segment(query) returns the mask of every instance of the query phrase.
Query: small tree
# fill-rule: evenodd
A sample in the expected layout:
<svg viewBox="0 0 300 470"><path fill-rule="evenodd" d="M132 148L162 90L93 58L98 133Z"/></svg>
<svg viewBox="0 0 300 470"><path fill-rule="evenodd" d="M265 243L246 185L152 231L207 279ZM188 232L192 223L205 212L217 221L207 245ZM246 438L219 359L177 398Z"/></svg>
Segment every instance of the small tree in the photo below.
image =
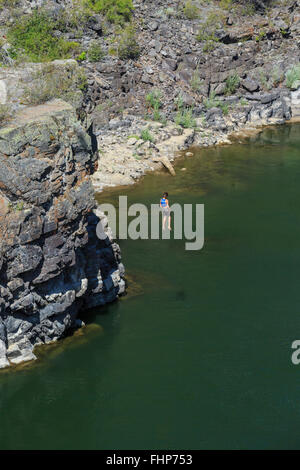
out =
<svg viewBox="0 0 300 470"><path fill-rule="evenodd" d="M128 25L125 29L120 38L120 41L118 47L118 56L122 59L135 59L139 57L140 53L140 48L136 40L135 31L134 27L132 25Z"/></svg>

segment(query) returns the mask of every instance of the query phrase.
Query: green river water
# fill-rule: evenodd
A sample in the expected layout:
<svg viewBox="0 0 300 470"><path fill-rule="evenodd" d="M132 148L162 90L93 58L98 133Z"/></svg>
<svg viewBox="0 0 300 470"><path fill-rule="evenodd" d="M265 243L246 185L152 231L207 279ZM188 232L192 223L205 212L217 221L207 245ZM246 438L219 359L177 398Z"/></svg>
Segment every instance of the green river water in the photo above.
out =
<svg viewBox="0 0 300 470"><path fill-rule="evenodd" d="M248 143L197 151L194 157L183 157L176 165L177 177L164 173L147 175L138 185L121 190L121 194L128 196L128 202L157 203L162 192L168 190L170 203L205 203L205 245L201 251L185 251L183 240L133 240L121 241L124 262L129 276L129 293L118 302L82 315L88 326L73 336L39 351L39 360L32 364L0 373L0 449L245 449L300 448L300 367L291 363L291 343L300 337L300 210L300 125L270 128ZM110 191L99 197L102 202L117 202L119 191Z"/></svg>

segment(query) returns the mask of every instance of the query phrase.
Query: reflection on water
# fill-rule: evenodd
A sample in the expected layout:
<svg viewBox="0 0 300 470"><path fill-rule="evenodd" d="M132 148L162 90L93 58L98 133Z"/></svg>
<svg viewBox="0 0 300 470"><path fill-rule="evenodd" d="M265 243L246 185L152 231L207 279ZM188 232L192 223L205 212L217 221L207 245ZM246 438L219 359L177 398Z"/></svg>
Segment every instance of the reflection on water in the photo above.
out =
<svg viewBox="0 0 300 470"><path fill-rule="evenodd" d="M64 352L66 348L73 348L80 347L90 341L95 337L103 334L103 329L101 325L94 323L88 323L88 324L79 329L69 332L69 335L63 338L59 341L56 341L45 345L37 346L34 351L37 357L37 361L22 362L24 363L17 364L5 369L0 369L0 378L2 374L13 374L29 368L43 367L47 367L52 359ZM93 315L92 310L85 315L90 322Z"/></svg>
<svg viewBox="0 0 300 470"><path fill-rule="evenodd" d="M64 341L39 350L39 360L36 365L0 375L0 448L114 449L269 448L299 448L300 368L291 364L291 343L300 337L299 294L300 262L300 216L299 211L300 189L300 125L268 129L245 144L197 150L194 157L182 156L178 161L176 178L164 172L148 175L134 187L120 188L98 195L99 201L118 203L119 194L128 196L128 204L139 202L148 205L158 203L162 192L168 190L170 203L205 203L205 246L200 252L185 251L182 240L120 240L124 261L128 274L128 295L121 300L103 308L85 312L81 316L88 326Z"/></svg>

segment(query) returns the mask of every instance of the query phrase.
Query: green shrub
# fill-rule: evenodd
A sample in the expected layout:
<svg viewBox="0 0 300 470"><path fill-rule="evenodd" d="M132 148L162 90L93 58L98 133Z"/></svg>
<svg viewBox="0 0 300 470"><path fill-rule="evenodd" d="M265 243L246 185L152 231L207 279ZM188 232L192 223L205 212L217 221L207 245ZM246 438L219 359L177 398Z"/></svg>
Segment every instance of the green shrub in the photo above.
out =
<svg viewBox="0 0 300 470"><path fill-rule="evenodd" d="M290 33L288 30L281 28L280 31L283 38L287 37L291 34Z"/></svg>
<svg viewBox="0 0 300 470"><path fill-rule="evenodd" d="M199 18L199 9L191 0L187 0L183 8L183 12L186 18L190 20L196 19Z"/></svg>
<svg viewBox="0 0 300 470"><path fill-rule="evenodd" d="M199 26L197 37L196 37L198 41L206 43L203 48L203 52L207 52L213 50L216 42L219 42L219 38L215 35L219 25L220 25L224 22L224 18L222 14L218 13L210 13L207 18L206 21Z"/></svg>
<svg viewBox="0 0 300 470"><path fill-rule="evenodd" d="M241 9L241 14L245 16L252 16L256 13L256 9L254 3L253 3L246 1L243 5Z"/></svg>
<svg viewBox="0 0 300 470"><path fill-rule="evenodd" d="M165 125L166 123L166 119L164 115L160 113L160 108L162 107L161 98L162 95L160 90L156 89L153 89L146 97L146 101L152 110L153 111L152 118L155 121L160 122Z"/></svg>
<svg viewBox="0 0 300 470"><path fill-rule="evenodd" d="M0 7L6 7L11 8L17 5L19 0L0 0Z"/></svg>
<svg viewBox="0 0 300 470"><path fill-rule="evenodd" d="M118 55L118 51L116 47L115 47L112 46L108 48L108 54L112 56L116 56Z"/></svg>
<svg viewBox="0 0 300 470"><path fill-rule="evenodd" d="M300 80L300 64L299 64L292 66L286 73L286 80L285 82L287 87L291 89L295 84L296 81Z"/></svg>
<svg viewBox="0 0 300 470"><path fill-rule="evenodd" d="M201 80L199 76L199 72L198 68L193 72L192 77L190 83L191 87L194 92L198 92L200 89L203 82L203 80Z"/></svg>
<svg viewBox="0 0 300 470"><path fill-rule="evenodd" d="M62 38L58 38L53 34L56 28L56 24L46 13L35 11L33 14L23 17L14 24L9 30L7 36L11 45L10 54L15 59L21 56L25 56L30 60L34 62L51 61L57 59L67 58L71 57L73 52L78 50L79 44L74 42L67 41Z"/></svg>
<svg viewBox="0 0 300 470"><path fill-rule="evenodd" d="M188 108L184 109L180 109L177 114L175 118L175 124L180 125L185 128L192 128L196 127L196 121L193 117L193 109L191 108Z"/></svg>
<svg viewBox="0 0 300 470"><path fill-rule="evenodd" d="M130 25L125 28L123 33L121 34L118 47L118 54L119 58L126 60L127 59L137 59L140 54L140 49L136 39L134 26Z"/></svg>
<svg viewBox="0 0 300 470"><path fill-rule="evenodd" d="M262 40L266 37L266 32L264 31L260 31L256 37L255 35L255 40L256 42L260 42Z"/></svg>
<svg viewBox="0 0 300 470"><path fill-rule="evenodd" d="M56 25L58 30L64 32L72 31L77 37L82 37L84 29L88 22L90 18L94 13L85 0L72 0L72 8L65 8L61 10L58 18L56 21Z"/></svg>
<svg viewBox="0 0 300 470"><path fill-rule="evenodd" d="M219 106L225 116L226 115L229 113L229 105L227 103L221 102L220 101Z"/></svg>
<svg viewBox="0 0 300 470"><path fill-rule="evenodd" d="M164 14L169 18L174 17L176 16L176 12L174 8L170 7L169 7L164 10Z"/></svg>
<svg viewBox="0 0 300 470"><path fill-rule="evenodd" d="M240 77L236 74L232 74L226 79L226 83L225 94L230 95L234 94L238 87L240 82Z"/></svg>
<svg viewBox="0 0 300 470"><path fill-rule="evenodd" d="M210 38L212 39L207 39L206 42L203 47L203 52L210 52L214 50L216 45L215 43L219 41L217 38Z"/></svg>
<svg viewBox="0 0 300 470"><path fill-rule="evenodd" d="M104 56L104 53L101 46L98 41L93 41L90 46L88 50L88 58L90 62L97 62L101 60Z"/></svg>
<svg viewBox="0 0 300 470"><path fill-rule="evenodd" d="M177 110L182 110L183 106L183 98L181 94L179 94L175 100L175 105L176 103Z"/></svg>
<svg viewBox="0 0 300 470"><path fill-rule="evenodd" d="M220 3L220 7L223 9L229 10L231 9L233 5L232 6L233 1L231 0L221 0Z"/></svg>
<svg viewBox="0 0 300 470"><path fill-rule="evenodd" d="M96 12L104 13L108 21L115 24L123 24L128 21L130 21L133 9L133 5L132 0L88 0L88 5Z"/></svg>
<svg viewBox="0 0 300 470"><path fill-rule="evenodd" d="M240 105L243 106L247 106L249 104L247 100L245 98L241 98L240 101Z"/></svg>
<svg viewBox="0 0 300 470"><path fill-rule="evenodd" d="M86 60L86 55L87 55L85 51L84 51L76 57L76 59L78 62L82 62L82 61Z"/></svg>
<svg viewBox="0 0 300 470"><path fill-rule="evenodd" d="M37 105L55 98L61 98L75 106L79 103L82 96L82 92L86 90L87 86L87 78L82 68L77 65L69 64L63 67L59 67L52 64L47 64L33 76L31 85L25 89L23 99L24 104Z"/></svg>
<svg viewBox="0 0 300 470"><path fill-rule="evenodd" d="M271 74L270 79L272 83L272 87L277 87L280 83L284 81L285 75L284 77L284 72L277 67L276 67L272 70Z"/></svg>
<svg viewBox="0 0 300 470"><path fill-rule="evenodd" d="M152 109L157 110L162 106L162 104L160 100L162 95L160 90L156 89L153 89L146 97L146 102L150 105Z"/></svg>
<svg viewBox="0 0 300 470"><path fill-rule="evenodd" d="M150 132L148 128L146 129L144 129L141 133L141 139L145 141L154 142L154 139Z"/></svg>
<svg viewBox="0 0 300 470"><path fill-rule="evenodd" d="M209 109L217 107L221 109L224 115L227 115L229 112L229 107L228 103L223 102L216 98L215 92L211 92L209 96L209 97L204 100L204 107L205 105L206 109Z"/></svg>
<svg viewBox="0 0 300 470"><path fill-rule="evenodd" d="M204 107L205 105L206 109L210 109L215 107L219 107L220 105L220 101L217 99L216 98L215 92L211 92L209 96L209 97L204 100Z"/></svg>
<svg viewBox="0 0 300 470"><path fill-rule="evenodd" d="M164 114L161 114L160 111L156 110L154 110L152 117L153 120L157 122L159 122L165 126L167 124L167 120Z"/></svg>
<svg viewBox="0 0 300 470"><path fill-rule="evenodd" d="M98 112L105 113L109 113L110 110L113 106L113 102L111 100L107 100L107 98L105 101L99 104L95 107L95 111Z"/></svg>
<svg viewBox="0 0 300 470"><path fill-rule="evenodd" d="M22 211L24 208L24 202L22 201L20 201L16 203L14 208L15 208L16 211Z"/></svg>
<svg viewBox="0 0 300 470"><path fill-rule="evenodd" d="M218 42L218 39L215 34L215 31L214 31L207 29L206 25L201 25L198 32L197 37L196 37L199 42L208 41Z"/></svg>
<svg viewBox="0 0 300 470"><path fill-rule="evenodd" d="M290 88L292 85L293 81L299 80L299 73L297 79L297 70L294 70L290 69L285 75L283 70L280 70L277 66L272 70L266 70L261 67L256 69L256 72L259 76L260 81L262 88L266 90L270 90L275 87L276 87L286 79L286 86ZM299 68L300 70L300 65ZM297 69L297 65L296 68Z"/></svg>
<svg viewBox="0 0 300 470"><path fill-rule="evenodd" d="M270 86L266 72L263 68L259 68L255 71L258 72L260 80L260 83L263 89L269 90L270 88Z"/></svg>

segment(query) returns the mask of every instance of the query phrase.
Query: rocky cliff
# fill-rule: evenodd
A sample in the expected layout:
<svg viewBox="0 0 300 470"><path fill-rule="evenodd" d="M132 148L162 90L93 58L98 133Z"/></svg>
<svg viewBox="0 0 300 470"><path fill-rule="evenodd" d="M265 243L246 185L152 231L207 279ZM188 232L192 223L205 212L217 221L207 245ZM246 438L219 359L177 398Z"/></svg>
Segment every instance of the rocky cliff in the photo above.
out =
<svg viewBox="0 0 300 470"><path fill-rule="evenodd" d="M94 169L97 159L91 138L77 120L74 109L68 104L58 99L46 104L20 111L8 125L0 129L0 347L0 367L35 358L33 350L36 345L53 341L63 336L65 332L81 323L77 317L78 311L114 300L124 290L123 267L120 261L120 250L107 233L107 239L101 242L96 235L96 228L99 218L94 214L95 203L93 191L89 178Z"/></svg>

